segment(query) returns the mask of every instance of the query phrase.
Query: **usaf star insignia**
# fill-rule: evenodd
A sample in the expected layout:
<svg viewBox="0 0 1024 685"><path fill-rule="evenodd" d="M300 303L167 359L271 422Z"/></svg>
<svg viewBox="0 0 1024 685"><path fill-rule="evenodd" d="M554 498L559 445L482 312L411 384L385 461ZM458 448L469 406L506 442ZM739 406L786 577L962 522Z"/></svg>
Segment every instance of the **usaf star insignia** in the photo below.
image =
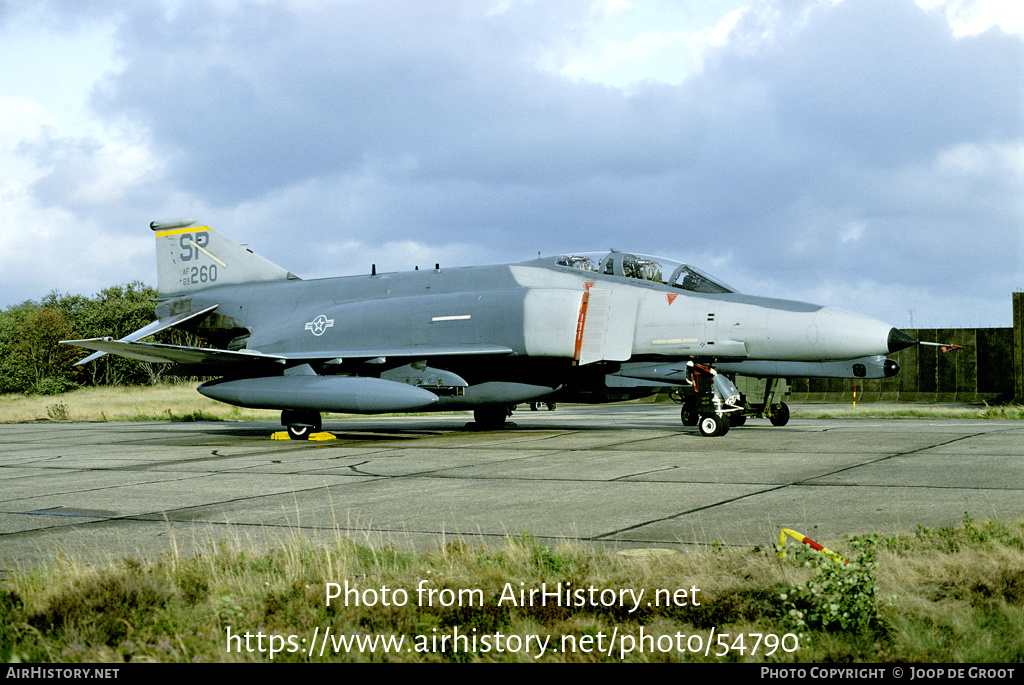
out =
<svg viewBox="0 0 1024 685"><path fill-rule="evenodd" d="M334 323L334 319L328 319L325 315L321 314L309 322L305 323L305 330L311 331L315 336L319 336L323 335L327 328L333 327Z"/></svg>

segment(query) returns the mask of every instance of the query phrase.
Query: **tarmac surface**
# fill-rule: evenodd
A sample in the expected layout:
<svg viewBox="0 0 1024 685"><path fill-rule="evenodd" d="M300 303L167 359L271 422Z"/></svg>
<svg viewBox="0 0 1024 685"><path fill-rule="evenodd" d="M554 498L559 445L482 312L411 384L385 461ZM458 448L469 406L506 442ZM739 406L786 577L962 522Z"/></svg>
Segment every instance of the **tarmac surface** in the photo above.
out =
<svg viewBox="0 0 1024 685"><path fill-rule="evenodd" d="M781 429L756 419L720 438L707 438L680 424L677 405L560 406L556 412L519 410L502 431L474 431L469 414L358 418L324 422L337 439L323 442L271 441L275 423L0 424L0 577L60 553L89 561L193 552L196 546L236 541L259 546L300 534L329 539L345 535L362 542L431 549L458 536L471 544L485 544L527 532L539 540L573 539L616 548L658 547L684 551L700 545L772 545L787 527L827 545L848 534L913 532L919 527L960 526L966 512L975 519L1024 519L1024 422L973 420L794 419Z"/></svg>

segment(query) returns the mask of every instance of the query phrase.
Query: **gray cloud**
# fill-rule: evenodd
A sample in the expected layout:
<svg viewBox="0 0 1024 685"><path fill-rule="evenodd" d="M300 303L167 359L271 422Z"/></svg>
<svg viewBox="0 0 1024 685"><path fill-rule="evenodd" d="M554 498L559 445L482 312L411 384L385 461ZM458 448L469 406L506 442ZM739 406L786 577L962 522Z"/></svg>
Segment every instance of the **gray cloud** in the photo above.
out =
<svg viewBox="0 0 1024 685"><path fill-rule="evenodd" d="M961 284L964 299L988 301L986 317L995 317L1011 289L1024 284L1020 252L1023 40L997 31L955 39L944 19L905 0L846 0L840 4L760 3L743 17L728 43L705 56L704 68L677 85L641 81L625 89L570 79L538 66L540 56L574 44L590 16L589 2L484 4L395 1L285 5L262 3L136 3L118 11L117 51L122 67L94 92L93 108L105 121L139 131L164 168L140 180L134 194L116 207L74 207L97 218L104 209L129 219L180 198L191 204L174 215L206 211L233 232L259 230L273 247L272 257L297 272L337 273L340 244L357 252L387 241L413 240L424 246L462 245L460 255L483 260L524 259L541 251L626 247L696 262L739 286L769 287L779 297L849 292L873 282L887 287L888 302L830 301L890 318L916 304L919 318L949 305L894 301L890 287L901 287L915 299L946 286L950 269L984 272L986 278ZM44 204L72 206L66 192L89 173L89 140L56 140L44 146L54 171L33 187Z"/></svg>

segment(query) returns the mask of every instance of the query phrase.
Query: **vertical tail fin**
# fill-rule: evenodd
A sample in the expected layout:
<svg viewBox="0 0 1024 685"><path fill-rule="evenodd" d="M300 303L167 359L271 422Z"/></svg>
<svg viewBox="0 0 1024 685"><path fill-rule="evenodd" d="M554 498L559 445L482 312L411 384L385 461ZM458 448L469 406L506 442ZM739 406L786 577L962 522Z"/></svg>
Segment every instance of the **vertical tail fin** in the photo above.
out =
<svg viewBox="0 0 1024 685"><path fill-rule="evenodd" d="M158 290L160 297L175 297L218 286L296 279L295 275L252 252L206 226L197 226L195 221L183 218L168 221L152 222L149 227L155 232L158 270Z"/></svg>

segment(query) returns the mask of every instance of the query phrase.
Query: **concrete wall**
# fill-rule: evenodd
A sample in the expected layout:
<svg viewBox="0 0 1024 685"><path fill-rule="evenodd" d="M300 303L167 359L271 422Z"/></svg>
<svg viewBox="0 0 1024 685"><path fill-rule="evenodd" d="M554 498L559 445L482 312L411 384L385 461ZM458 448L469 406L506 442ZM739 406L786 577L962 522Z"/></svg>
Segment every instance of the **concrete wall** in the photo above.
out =
<svg viewBox="0 0 1024 685"><path fill-rule="evenodd" d="M793 379L791 386L793 401L847 402L853 400L855 388L858 401L965 403L1000 403L1024 400L1024 293L1013 293L1013 328L953 329L918 329L905 331L917 340L959 344L965 349L944 354L936 347L912 347L890 356L900 364L901 372L895 378L876 380L832 379Z"/></svg>

